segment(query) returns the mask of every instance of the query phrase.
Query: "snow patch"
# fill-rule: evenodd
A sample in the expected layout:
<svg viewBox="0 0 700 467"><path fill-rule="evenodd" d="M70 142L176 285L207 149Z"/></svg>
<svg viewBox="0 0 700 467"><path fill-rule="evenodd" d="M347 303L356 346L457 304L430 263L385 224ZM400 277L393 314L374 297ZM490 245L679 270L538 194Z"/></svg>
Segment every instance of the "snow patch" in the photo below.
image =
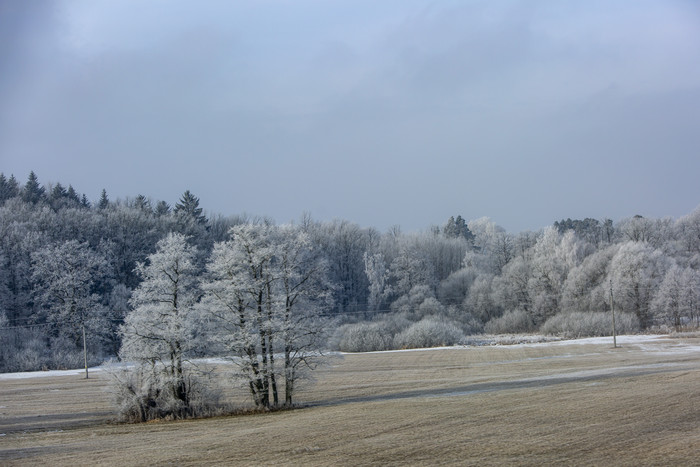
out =
<svg viewBox="0 0 700 467"><path fill-rule="evenodd" d="M700 345L693 345L680 342L675 342L667 335L623 335L617 337L617 345L637 345L641 351L652 353L700 353ZM612 336L538 342L510 344L494 344L494 346L513 348L576 345L607 345L612 346ZM33 378L64 376L84 376L85 369L75 369L73 370L56 370L10 373L0 374L0 381ZM469 349L474 347L467 345L459 345L455 346L393 350L366 352L372 354L407 352ZM89 374L105 372L109 368L130 366L130 363L118 362L109 362L101 366L89 368ZM226 364L231 363L232 359L228 358L205 358L196 361L212 364ZM356 353L346 352L331 352L327 355L351 355Z"/></svg>
<svg viewBox="0 0 700 467"><path fill-rule="evenodd" d="M0 381L5 380L12 380L30 378L52 377L59 376L69 376L80 375L84 376L86 370L82 369L75 369L73 370L59 370L37 371L26 372L8 373L0 373ZM101 372L105 369L101 367L88 368L89 373L96 373Z"/></svg>

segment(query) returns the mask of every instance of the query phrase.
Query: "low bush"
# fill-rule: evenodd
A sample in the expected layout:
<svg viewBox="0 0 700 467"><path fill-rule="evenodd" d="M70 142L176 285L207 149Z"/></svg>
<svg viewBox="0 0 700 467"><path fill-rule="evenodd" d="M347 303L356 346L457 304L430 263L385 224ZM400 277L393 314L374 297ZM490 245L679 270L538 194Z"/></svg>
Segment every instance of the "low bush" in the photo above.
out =
<svg viewBox="0 0 700 467"><path fill-rule="evenodd" d="M47 338L42 330L38 329L15 327L0 328L0 372L17 372L82 368L84 364L84 357L82 344L78 345L66 337ZM102 354L96 354L93 346L88 348L88 365L93 366L100 364L104 360Z"/></svg>
<svg viewBox="0 0 700 467"><path fill-rule="evenodd" d="M394 337L394 346L397 348L422 348L444 346L449 346L457 344L464 339L464 335L459 325L451 321L430 317L428 317L412 325Z"/></svg>
<svg viewBox="0 0 700 467"><path fill-rule="evenodd" d="M502 316L492 319L485 324L484 331L489 334L525 333L535 330L534 329L533 321L526 311L518 309L505 312Z"/></svg>
<svg viewBox="0 0 700 467"><path fill-rule="evenodd" d="M555 335L572 338L577 337L584 337L607 336L612 335L612 318L610 313L602 312L569 312L556 315L549 319L541 326L540 331L545 334ZM616 332L620 334L630 334L640 331L640 326L639 321L635 315L627 313L617 313L615 317L616 319Z"/></svg>
<svg viewBox="0 0 700 467"><path fill-rule="evenodd" d="M145 364L127 368L110 369L108 372L114 405L117 409L117 417L120 422L142 422L158 419L176 419L202 417L219 414L224 411L220 403L220 391L212 385L211 379L207 374L190 367L185 371L184 382L187 401L175 397L175 383L159 365Z"/></svg>
<svg viewBox="0 0 700 467"><path fill-rule="evenodd" d="M465 335L481 334L484 330L484 324L476 317L471 313L457 306L452 306L447 309L445 316L450 320L459 325Z"/></svg>
<svg viewBox="0 0 700 467"><path fill-rule="evenodd" d="M393 335L389 326L385 323L380 321L371 323L361 323L344 325L340 331L340 338L338 342L338 350L345 352L362 352L386 350L391 349L393 344Z"/></svg>

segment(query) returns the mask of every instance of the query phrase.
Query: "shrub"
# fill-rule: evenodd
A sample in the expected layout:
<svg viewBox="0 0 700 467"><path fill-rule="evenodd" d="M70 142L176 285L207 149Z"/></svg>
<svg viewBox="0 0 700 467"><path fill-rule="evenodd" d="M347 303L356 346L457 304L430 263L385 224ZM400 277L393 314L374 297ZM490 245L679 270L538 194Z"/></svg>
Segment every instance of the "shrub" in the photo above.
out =
<svg viewBox="0 0 700 467"><path fill-rule="evenodd" d="M532 320L526 311L518 309L514 310L508 311L501 316L500 317L491 319L484 327L484 331L489 334L523 333L529 332L533 331L534 327Z"/></svg>
<svg viewBox="0 0 700 467"><path fill-rule="evenodd" d="M602 312L570 312L556 315L549 319L541 326L540 331L545 334L556 335L566 337L583 337L608 336L612 334L612 319L610 313ZM629 334L639 331L640 327L639 320L635 315L628 313L617 313L615 317L616 319L616 332L620 334Z"/></svg>
<svg viewBox="0 0 700 467"><path fill-rule="evenodd" d="M393 336L388 326L383 322L377 322L373 323L363 323L351 324L343 326L342 334L338 344L339 350L345 352L363 352L385 350L392 348Z"/></svg>
<svg viewBox="0 0 700 467"><path fill-rule="evenodd" d="M187 396L187 404L175 396L173 391L174 383L159 364L153 365L145 364L131 367L108 370L113 399L113 403L117 410L117 417L120 421L131 422L142 422L158 419L174 419L200 417L218 414L222 409L220 402L220 393L217 389L212 387L210 378L205 374L193 368L186 369L184 379Z"/></svg>
<svg viewBox="0 0 700 467"><path fill-rule="evenodd" d="M459 307L451 306L447 310L446 315L449 319L459 324L465 335L479 334L483 332L484 326L482 322L471 313Z"/></svg>
<svg viewBox="0 0 700 467"><path fill-rule="evenodd" d="M14 358L13 371L35 371L48 369L48 363L50 359L49 352L45 340L39 337L33 336L28 340L20 345L21 347L17 351Z"/></svg>
<svg viewBox="0 0 700 467"><path fill-rule="evenodd" d="M394 346L397 348L420 348L455 345L464 339L464 334L458 325L450 321L441 320L432 318L426 318L412 325L394 337Z"/></svg>

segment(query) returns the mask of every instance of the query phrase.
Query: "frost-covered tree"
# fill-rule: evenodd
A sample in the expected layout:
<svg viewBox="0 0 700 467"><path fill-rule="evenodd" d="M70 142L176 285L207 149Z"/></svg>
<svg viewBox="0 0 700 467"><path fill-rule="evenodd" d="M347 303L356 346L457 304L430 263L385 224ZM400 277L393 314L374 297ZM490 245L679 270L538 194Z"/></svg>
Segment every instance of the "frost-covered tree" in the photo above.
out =
<svg viewBox="0 0 700 467"><path fill-rule="evenodd" d="M475 279L479 273L477 269L472 267L465 267L454 272L439 284L437 296L441 303L447 306L460 306L465 299Z"/></svg>
<svg viewBox="0 0 700 467"><path fill-rule="evenodd" d="M371 254L364 252L365 272L369 282L369 289L368 306L369 310L375 312L379 311L390 292L388 288L388 276L389 272L382 252Z"/></svg>
<svg viewBox="0 0 700 467"><path fill-rule="evenodd" d="M464 298L463 308L472 315L481 320L482 323L486 323L492 319L498 317L502 312L501 308L497 305L494 299L493 289L494 275L487 273L482 273L475 277L469 289L468 295Z"/></svg>
<svg viewBox="0 0 700 467"><path fill-rule="evenodd" d="M451 274L460 269L463 265L463 260L467 251L471 251L471 245L464 237L448 238L430 233L423 233L404 237L414 251L420 252L419 256L426 265L427 271L432 271L433 277L426 276L426 279L435 286L441 281L447 279Z"/></svg>
<svg viewBox="0 0 700 467"><path fill-rule="evenodd" d="M220 345L223 351L235 357L256 406L265 408L280 405L278 375L284 379L284 405L292 405L295 386L304 366L312 367L320 355L324 328L319 315L327 305L332 289L327 282L327 265L314 249L306 233L292 226L277 227L269 224L254 225L246 224L230 228L230 240L216 244L207 266L207 277L202 286L205 292L201 306L203 313L209 316L214 341ZM275 356L280 350L284 359L280 364Z"/></svg>
<svg viewBox="0 0 700 467"><path fill-rule="evenodd" d="M700 308L700 273L690 268L681 268L674 264L666 273L663 280L659 286L651 303L651 315L668 320L679 332L683 324L683 318L687 318L689 323L698 318L698 312Z"/></svg>
<svg viewBox="0 0 700 467"><path fill-rule="evenodd" d="M519 256L514 259L505 267L502 275L494 277L492 284L492 296L496 306L505 311L520 310L532 314L533 306L531 295L530 279L533 275L531 262Z"/></svg>
<svg viewBox="0 0 700 467"><path fill-rule="evenodd" d="M560 310L560 303L563 287L569 271L579 263L583 255L582 246L575 236L574 232L570 230L562 235L553 227L548 227L533 248L531 266L531 275L528 285L528 293L532 303L531 313L534 324L541 324Z"/></svg>
<svg viewBox="0 0 700 467"><path fill-rule="evenodd" d="M39 218L46 214L43 209L35 210L33 205L24 202L17 197L6 201L0 209L0 245L5 255L6 260L2 267L7 275L7 283L10 293L10 297L6 306L7 318L13 323L19 320L36 322L33 305L34 285L32 280L31 255L49 243L42 227L49 228L54 224L50 222L40 222Z"/></svg>
<svg viewBox="0 0 700 467"><path fill-rule="evenodd" d="M497 225L490 218L482 218L469 222L469 227L475 235L473 240L475 252L482 255L485 261L482 263L484 272L492 273L497 275L502 273L503 269L515 255L515 242L512 236L505 232L503 228Z"/></svg>
<svg viewBox="0 0 700 467"><path fill-rule="evenodd" d="M561 308L563 312L573 313L578 312L602 312L609 309L609 293L608 272L612 259L619 249L619 245L611 245L596 252L585 258L581 264L571 269L566 279L562 292Z"/></svg>
<svg viewBox="0 0 700 467"><path fill-rule="evenodd" d="M392 280L392 291L396 297L400 298L409 294L416 286L423 286L427 287L431 290L430 295L434 295L437 282L434 265L428 258L425 251L421 249L415 239L410 237L403 237L399 243L399 249L397 255L390 264L390 276Z"/></svg>
<svg viewBox="0 0 700 467"><path fill-rule="evenodd" d="M157 243L156 252L148 256L147 263L138 263L137 270L142 281L131 297L132 311L128 313L121 329L123 343L119 354L123 359L136 362L141 366L148 367L151 373L158 375L157 379L162 386L159 390L167 393L172 404L167 410L177 416L185 416L190 412L191 386L191 377L184 365L186 357L196 342L193 338L198 327L194 306L199 297L196 268L194 262L195 248L189 245L182 234L171 233Z"/></svg>
<svg viewBox="0 0 700 467"><path fill-rule="evenodd" d="M369 290L369 283L365 272L364 253L368 251L371 229L362 229L355 224L345 221L334 221L327 223L314 224L307 229L312 241L328 259L330 280L338 286L334 289L334 312L341 313L347 311L353 312L366 310Z"/></svg>
<svg viewBox="0 0 700 467"><path fill-rule="evenodd" d="M613 295L616 310L635 314L639 320L642 328L648 327L652 322L652 317L650 311L650 303L669 266L670 260L659 250L645 242L629 241L622 244L612 260L610 267L610 276L613 286Z"/></svg>
<svg viewBox="0 0 700 467"><path fill-rule="evenodd" d="M118 282L125 284L128 288L135 288L139 282L136 266L138 262L143 262L148 255L154 252L156 243L166 233L156 227L153 218L141 210L121 205L102 211L101 229L104 233L105 244L115 259L113 264L114 270L114 275Z"/></svg>
<svg viewBox="0 0 700 467"><path fill-rule="evenodd" d="M70 338L76 347L82 342L86 375L88 377L87 337L99 341L109 329L110 319L100 304L100 297L93 292L95 285L105 273L107 266L105 259L90 249L87 244L74 240L47 246L32 254L32 278L37 283L36 298L47 312L47 320L56 330L56 335Z"/></svg>
<svg viewBox="0 0 700 467"><path fill-rule="evenodd" d="M304 369L313 369L319 361L326 331L324 321L320 316L331 304L333 287L328 278L328 266L326 261L313 246L308 235L294 226L284 226L279 229L277 237L275 271L277 278L274 288L277 305L281 314L281 337L284 349L285 406L292 406L297 381L304 375Z"/></svg>
<svg viewBox="0 0 700 467"><path fill-rule="evenodd" d="M7 313L12 303L12 295L9 286L10 275L7 266L7 258L3 250L2 246L0 246L0 318L5 320L5 324L7 324Z"/></svg>
<svg viewBox="0 0 700 467"><path fill-rule="evenodd" d="M660 219L655 219L647 218L637 215L631 218L624 219L618 223L617 228L618 235L622 241L645 242L660 250L664 244L672 239L673 231L673 223L670 218Z"/></svg>
<svg viewBox="0 0 700 467"><path fill-rule="evenodd" d="M700 205L691 213L680 218L676 225L677 236L681 246L681 252L688 257L695 268L700 267Z"/></svg>
<svg viewBox="0 0 700 467"><path fill-rule="evenodd" d="M209 316L213 340L223 351L235 357L240 369L240 374L245 380L256 407L270 407L271 401L270 392L276 392L276 381L273 374L274 352L270 350L271 344L268 339L272 325L269 321L272 303L270 294L272 287L271 266L273 251L267 235L271 226L240 225L231 229L231 240L215 244L214 249L207 265L207 277L202 286L204 293L201 304L202 312Z"/></svg>

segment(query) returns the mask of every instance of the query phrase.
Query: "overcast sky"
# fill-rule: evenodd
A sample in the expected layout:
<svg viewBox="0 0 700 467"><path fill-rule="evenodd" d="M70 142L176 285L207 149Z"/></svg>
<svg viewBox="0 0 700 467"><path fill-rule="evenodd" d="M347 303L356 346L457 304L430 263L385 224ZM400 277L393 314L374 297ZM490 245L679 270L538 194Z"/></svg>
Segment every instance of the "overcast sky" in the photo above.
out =
<svg viewBox="0 0 700 467"><path fill-rule="evenodd" d="M255 0L218 1L142 0L78 0L45 2L0 0L0 173L14 174L22 184L33 169L42 183L61 182L96 200L104 187L112 200L141 194L173 204L189 188L209 213L267 215L282 223L299 218L305 210L318 220L340 218L382 230L398 223L405 231L424 230L459 214L468 219L487 216L510 231L535 230L563 218L623 218L638 214L654 217L682 216L700 204L700 1L593 1Z"/></svg>

